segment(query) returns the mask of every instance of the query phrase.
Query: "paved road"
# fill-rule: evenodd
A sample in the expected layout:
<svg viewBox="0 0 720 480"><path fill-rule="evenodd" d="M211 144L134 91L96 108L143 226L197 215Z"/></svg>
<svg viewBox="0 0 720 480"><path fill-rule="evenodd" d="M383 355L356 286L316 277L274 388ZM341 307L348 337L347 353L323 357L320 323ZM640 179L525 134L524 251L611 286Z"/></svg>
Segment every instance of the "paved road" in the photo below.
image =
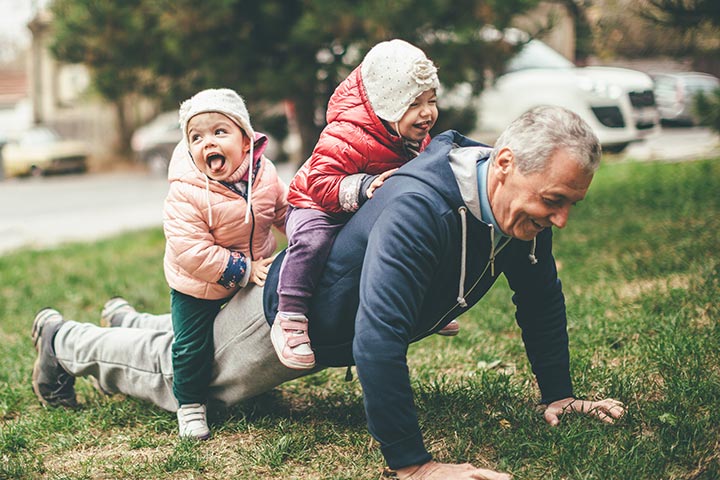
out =
<svg viewBox="0 0 720 480"><path fill-rule="evenodd" d="M709 129L697 127L695 128L663 128L660 134L641 142L631 144L622 155L627 158L638 160L651 160L678 161L695 159L713 155L720 155L720 139L717 134L712 133Z"/></svg>
<svg viewBox="0 0 720 480"><path fill-rule="evenodd" d="M162 209L168 186L167 180L149 175L143 172L124 172L120 173L55 176L40 178L7 179L0 182L0 254L22 247L47 247L70 241L90 241L114 235L122 232L159 226L162 224ZM281 165L277 167L281 177L288 182L294 173L293 166Z"/></svg>
<svg viewBox="0 0 720 480"><path fill-rule="evenodd" d="M156 226L162 223L162 204L167 191L167 180L154 178L141 173L119 173L111 174L55 176L43 178L17 179L6 180L0 183L0 253L24 246L39 247L51 246L60 242L77 240L90 241L128 230Z"/></svg>
<svg viewBox="0 0 720 480"><path fill-rule="evenodd" d="M167 191L167 183L165 179L150 176L142 172L121 173L0 180L0 254L22 247L45 247L68 241L90 241L130 230L160 226L162 222L162 204ZM718 137L705 129L664 129L659 136L631 146L624 153L625 157L637 160L670 160L694 158L715 154L720 155ZM280 176L288 182L294 173L292 166L281 163L278 167Z"/></svg>

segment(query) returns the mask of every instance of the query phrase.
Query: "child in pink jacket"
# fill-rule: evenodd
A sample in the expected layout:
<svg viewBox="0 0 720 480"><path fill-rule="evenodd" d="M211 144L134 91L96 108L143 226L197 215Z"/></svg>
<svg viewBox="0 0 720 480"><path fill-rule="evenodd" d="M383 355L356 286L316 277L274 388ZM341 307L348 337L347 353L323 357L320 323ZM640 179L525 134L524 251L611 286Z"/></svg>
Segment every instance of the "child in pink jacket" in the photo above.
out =
<svg viewBox="0 0 720 480"><path fill-rule="evenodd" d="M173 390L179 405L177 416L181 436L207 440L210 435L206 419L206 404L213 357L213 321L222 306L241 288L251 282L263 286L277 244L271 230L273 225L284 234L287 187L278 177L275 167L263 154L267 141L267 136L253 131L243 99L231 89L210 89L199 92L180 106L179 115L183 136L172 157L168 175L170 186L164 208L164 229L166 240L164 263L165 276L171 289L171 312L175 339L172 348L173 372Z"/></svg>

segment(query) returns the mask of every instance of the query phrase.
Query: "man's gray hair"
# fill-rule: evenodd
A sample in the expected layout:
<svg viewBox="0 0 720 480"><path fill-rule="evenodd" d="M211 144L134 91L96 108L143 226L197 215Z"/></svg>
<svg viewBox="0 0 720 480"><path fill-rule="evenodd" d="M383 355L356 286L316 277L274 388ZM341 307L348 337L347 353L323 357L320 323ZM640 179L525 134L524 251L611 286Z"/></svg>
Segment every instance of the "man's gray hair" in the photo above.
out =
<svg viewBox="0 0 720 480"><path fill-rule="evenodd" d="M527 174L543 171L552 155L558 150L563 150L572 156L587 173L594 173L600 164L601 150L598 138L587 123L577 114L564 108L555 106L539 106L528 111L512 122L496 141L490 160L494 161L496 155L502 148L507 147L514 153L515 161L520 173Z"/></svg>

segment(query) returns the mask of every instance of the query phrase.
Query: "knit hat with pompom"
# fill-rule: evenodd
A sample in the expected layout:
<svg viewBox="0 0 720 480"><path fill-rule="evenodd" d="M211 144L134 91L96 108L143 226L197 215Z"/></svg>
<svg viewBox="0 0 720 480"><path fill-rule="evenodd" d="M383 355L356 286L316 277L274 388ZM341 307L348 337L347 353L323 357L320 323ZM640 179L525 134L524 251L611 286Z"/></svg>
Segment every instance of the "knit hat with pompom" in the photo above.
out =
<svg viewBox="0 0 720 480"><path fill-rule="evenodd" d="M432 61L428 59L423 51L411 44L399 39L395 39L378 43L366 55L361 64L361 76L370 103L375 113L380 119L390 122L398 122L418 96L427 90L439 88L439 81L436 68Z"/></svg>
<svg viewBox="0 0 720 480"><path fill-rule="evenodd" d="M189 120L193 117L201 113L215 112L220 113L228 117L240 127L249 138L254 139L254 132L250 121L249 114L244 101L234 90L224 88L219 89L208 89L200 91L189 99L182 102L179 111L179 121L183 133L183 137L187 140L187 128Z"/></svg>

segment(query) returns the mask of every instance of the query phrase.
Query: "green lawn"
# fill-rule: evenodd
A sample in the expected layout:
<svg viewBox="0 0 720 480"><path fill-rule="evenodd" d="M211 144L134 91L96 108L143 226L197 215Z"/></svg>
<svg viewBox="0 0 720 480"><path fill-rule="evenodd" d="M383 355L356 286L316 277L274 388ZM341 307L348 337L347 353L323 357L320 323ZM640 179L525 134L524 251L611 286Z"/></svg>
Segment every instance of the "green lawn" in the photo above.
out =
<svg viewBox="0 0 720 480"><path fill-rule="evenodd" d="M410 348L410 364L427 446L440 461L465 462L512 472L515 479L720 479L720 191L720 159L682 163L607 163L600 170L587 198L573 212L569 228L556 234L556 254L567 298L573 375L577 395L592 398L614 397L627 403L628 415L613 427L583 416L566 417L558 428L549 428L534 408L539 396L527 364L505 281L500 281L485 300L460 320L463 331L454 340L435 336ZM336 369L285 385L257 399L211 416L213 440L199 444L177 440L175 416L141 402L120 397L102 397L84 378L76 384L84 408L76 412L41 408L29 384L35 354L28 334L35 311L51 305L73 320L97 322L103 302L121 293L140 309L159 313L169 310L169 298L162 271L163 238L161 230L150 230L92 244L75 244L44 251L20 251L0 258L0 358L0 478L218 478L379 479L386 475L379 449L367 433L358 381L344 382L344 370Z"/></svg>

